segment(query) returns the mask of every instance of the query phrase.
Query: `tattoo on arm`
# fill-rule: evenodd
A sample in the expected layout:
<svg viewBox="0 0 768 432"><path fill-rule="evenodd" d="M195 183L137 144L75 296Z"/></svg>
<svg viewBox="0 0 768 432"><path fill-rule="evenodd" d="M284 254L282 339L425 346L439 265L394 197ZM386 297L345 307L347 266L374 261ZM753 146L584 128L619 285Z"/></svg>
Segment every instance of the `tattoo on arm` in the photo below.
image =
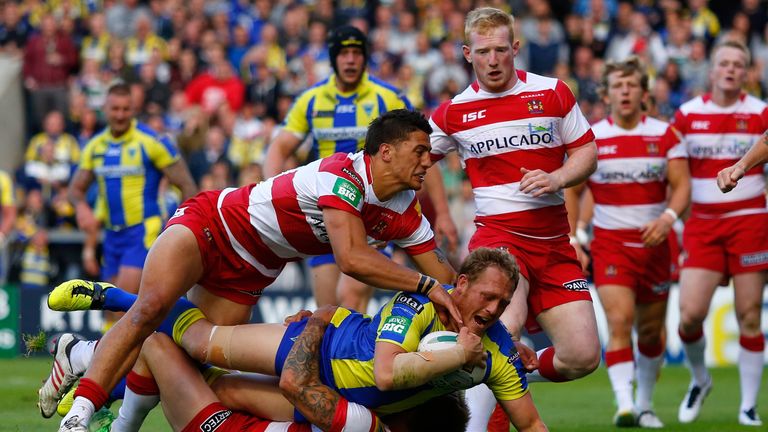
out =
<svg viewBox="0 0 768 432"><path fill-rule="evenodd" d="M437 257L439 263L444 263L448 260L447 259L443 251L439 248L435 248L434 251Z"/></svg>
<svg viewBox="0 0 768 432"><path fill-rule="evenodd" d="M326 325L323 321L316 318L310 318L304 330L296 340L284 364L283 374L291 374L297 391L286 396L303 415L313 424L325 431L329 430L332 424L337 405L340 399L340 395L320 381L319 370L319 351Z"/></svg>

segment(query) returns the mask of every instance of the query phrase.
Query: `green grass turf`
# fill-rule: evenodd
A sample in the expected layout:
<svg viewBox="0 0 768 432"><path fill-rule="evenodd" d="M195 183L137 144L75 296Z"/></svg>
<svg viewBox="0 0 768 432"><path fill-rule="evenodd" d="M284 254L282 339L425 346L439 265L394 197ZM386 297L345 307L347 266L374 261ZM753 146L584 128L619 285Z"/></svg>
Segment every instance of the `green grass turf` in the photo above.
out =
<svg viewBox="0 0 768 432"><path fill-rule="evenodd" d="M532 391L537 405L545 421L552 431L617 431L610 423L615 409L606 372L602 367L589 377L574 382L561 384L533 384ZM669 367L663 369L656 393L655 404L657 412L669 431L755 431L759 428L739 427L736 416L739 402L739 383L737 370L733 368L713 369L714 387L705 405L699 420L690 426L677 424L677 407L687 387L689 378L687 370L682 367ZM37 388L50 371L50 358L20 358L11 360L0 359L0 425L0 431L57 431L59 418L43 419L36 408ZM143 430L163 432L170 431L160 409L155 409L150 415ZM764 385L759 402L762 419L768 419L768 392ZM119 404L112 407L115 414Z"/></svg>

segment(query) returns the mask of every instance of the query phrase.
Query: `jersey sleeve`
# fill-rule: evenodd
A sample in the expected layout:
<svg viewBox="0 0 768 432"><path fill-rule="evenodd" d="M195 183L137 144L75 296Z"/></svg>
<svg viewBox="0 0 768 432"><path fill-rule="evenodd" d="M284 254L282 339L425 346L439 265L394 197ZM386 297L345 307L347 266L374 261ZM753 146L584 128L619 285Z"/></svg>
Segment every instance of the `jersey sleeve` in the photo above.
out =
<svg viewBox="0 0 768 432"><path fill-rule="evenodd" d="M81 153L79 168L85 170L93 171L94 167L93 155L96 144L96 141L92 140L87 143L87 144Z"/></svg>
<svg viewBox="0 0 768 432"><path fill-rule="evenodd" d="M686 159L688 156L686 147L681 135L674 127L670 125L667 128L662 138L666 149L668 149L666 153L668 160L679 159Z"/></svg>
<svg viewBox="0 0 768 432"><path fill-rule="evenodd" d="M407 233L405 237L395 240L394 243L403 249L410 256L422 254L430 251L436 248L436 244L434 240L434 234L428 221L422 213L418 199L414 197L413 201L403 216Z"/></svg>
<svg viewBox="0 0 768 432"><path fill-rule="evenodd" d="M487 331L483 339L483 344L489 354L491 369L486 384L491 390L498 401L515 400L525 395L528 391L528 385L525 375L525 370L519 355L510 336L504 326L497 322L494 326Z"/></svg>
<svg viewBox="0 0 768 432"><path fill-rule="evenodd" d="M682 111L678 109L675 113L673 118L671 122L675 129L679 132L684 136L688 133L688 128L687 119L685 115Z"/></svg>
<svg viewBox="0 0 768 432"><path fill-rule="evenodd" d="M562 115L561 128L560 132L563 145L567 148L576 148L595 140L595 137L586 118L581 111L571 90L563 81L558 80L555 91L561 103Z"/></svg>
<svg viewBox="0 0 768 432"><path fill-rule="evenodd" d="M437 108L430 117L429 122L433 130L430 136L430 140L432 148L430 154L432 161L439 161L449 152L457 150L457 144L453 138L448 134L447 113L450 101L446 101Z"/></svg>
<svg viewBox="0 0 768 432"><path fill-rule="evenodd" d="M167 135L153 140L148 140L145 145L149 156L155 166L159 169L164 169L177 161L180 157L178 151Z"/></svg>
<svg viewBox="0 0 768 432"><path fill-rule="evenodd" d="M6 172L0 171L0 206L3 207L13 206L15 201L14 196L13 186L11 178Z"/></svg>
<svg viewBox="0 0 768 432"><path fill-rule="evenodd" d="M407 352L416 352L422 336L433 329L437 315L433 305L425 296L409 293L399 292L381 310L376 342L383 341L399 346Z"/></svg>
<svg viewBox="0 0 768 432"><path fill-rule="evenodd" d="M309 119L312 111L314 99L313 95L308 92L305 92L299 96L289 110L285 118L282 130L292 133L301 140L304 139L311 129Z"/></svg>

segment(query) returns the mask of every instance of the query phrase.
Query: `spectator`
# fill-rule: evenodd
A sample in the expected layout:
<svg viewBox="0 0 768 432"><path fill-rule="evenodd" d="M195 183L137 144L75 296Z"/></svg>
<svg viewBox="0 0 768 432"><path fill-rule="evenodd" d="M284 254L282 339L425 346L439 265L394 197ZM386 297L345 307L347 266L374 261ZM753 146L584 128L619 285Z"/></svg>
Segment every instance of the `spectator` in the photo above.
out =
<svg viewBox="0 0 768 432"><path fill-rule="evenodd" d="M88 22L88 35L83 38L80 53L81 62L85 62L89 60L94 60L100 65L106 62L111 38L107 31L104 13L98 12L90 16Z"/></svg>
<svg viewBox="0 0 768 432"><path fill-rule="evenodd" d="M26 164L24 170L29 182L26 188L38 188L43 185L65 186L70 177L73 168L77 165L80 155L80 149L76 139L71 135L64 132L65 127L64 116L60 111L53 111L46 115L44 122L44 131L33 136L29 142L25 155Z"/></svg>
<svg viewBox="0 0 768 432"><path fill-rule="evenodd" d="M9 174L0 170L0 254L7 258L6 249L15 225L17 216L17 210L15 202L15 191L13 183ZM0 272L0 283L4 284L7 280L8 272L7 259L4 258Z"/></svg>
<svg viewBox="0 0 768 432"><path fill-rule="evenodd" d="M181 51L177 61L171 64L171 78L170 85L173 90L184 90L198 74L199 70L199 66L197 57L195 53L192 49L186 48Z"/></svg>
<svg viewBox="0 0 768 432"><path fill-rule="evenodd" d="M113 38L110 42L108 50L107 61L103 68L113 79L119 80L125 83L130 84L134 83L138 81L138 76L134 68L128 65L125 58L126 48L125 42L121 39Z"/></svg>
<svg viewBox="0 0 768 432"><path fill-rule="evenodd" d="M416 27L416 17L410 10L399 14L397 27L391 29L388 48L388 51L398 56L402 56L414 52L416 47L416 40L419 33Z"/></svg>
<svg viewBox="0 0 768 432"><path fill-rule="evenodd" d="M156 72L156 66L150 62L141 66L140 71L140 82L143 87L145 95L143 110L150 113L155 113L159 114L167 110L170 97L171 97L171 90L169 85L158 80Z"/></svg>
<svg viewBox="0 0 768 432"><path fill-rule="evenodd" d="M93 59L88 59L83 62L82 70L75 80L72 91L80 93L85 97L88 108L98 110L102 107L106 97L106 93L111 81L116 77L107 70L102 70L97 60Z"/></svg>
<svg viewBox="0 0 768 432"><path fill-rule="evenodd" d="M13 1L7 1L2 8L2 20L0 20L0 52L6 52L12 54L21 53L33 29L27 20L22 14L17 3Z"/></svg>
<svg viewBox="0 0 768 432"><path fill-rule="evenodd" d="M146 16L150 12L146 7L139 5L139 0L119 0L106 8L105 15L107 28L110 34L119 39L126 39L134 35L137 20L140 15Z"/></svg>
<svg viewBox="0 0 768 432"><path fill-rule="evenodd" d="M77 51L71 40L60 33L57 23L52 15L44 15L41 21L40 33L32 36L25 47L24 62L24 85L30 91L32 120L33 129L38 129L42 119L48 112L55 110L62 112L67 110L67 88L68 80L77 63Z"/></svg>
<svg viewBox="0 0 768 432"><path fill-rule="evenodd" d="M223 47L218 45L210 51L211 55L211 63L208 71L196 77L190 82L185 91L189 102L193 104L198 104L209 114L215 112L222 104L226 104L233 112L241 108L245 89L243 83L235 74L225 55Z"/></svg>
<svg viewBox="0 0 768 432"><path fill-rule="evenodd" d="M440 51L442 58L442 63L437 65L429 72L427 80L427 89L431 97L434 98L451 83L457 91L465 87L469 82L469 76L463 64L459 63L456 53L454 42L447 40L440 43Z"/></svg>
<svg viewBox="0 0 768 432"><path fill-rule="evenodd" d="M405 55L404 60L404 64L411 66L415 75L423 79L431 69L441 62L441 57L440 52L432 47L427 33L422 32L417 35L415 42L415 51Z"/></svg>
<svg viewBox="0 0 768 432"><path fill-rule="evenodd" d="M228 54L228 58L233 68L241 75L241 66L243 58L250 48L249 36L246 28L239 25L233 28L232 33L232 43L227 47Z"/></svg>
<svg viewBox="0 0 768 432"><path fill-rule="evenodd" d="M606 56L610 60L617 61L621 61L633 55L648 59L645 63L651 65L657 70L661 70L667 62L667 53L663 43L660 37L650 26L645 15L637 11L632 13L629 32L626 35L614 37L608 46Z"/></svg>
<svg viewBox="0 0 768 432"><path fill-rule="evenodd" d="M720 23L717 17L708 7L708 0L688 0L688 6L691 14L692 24L692 33L694 37L704 39L709 47L720 32Z"/></svg>
<svg viewBox="0 0 768 432"><path fill-rule="evenodd" d="M149 61L155 51L164 60L167 56L167 49L166 42L158 36L152 30L152 22L149 14L140 13L135 16L135 29L134 36L127 39L126 46L126 60L127 64L137 69Z"/></svg>
<svg viewBox="0 0 768 432"><path fill-rule="evenodd" d="M238 172L253 163L263 164L265 144L268 137L266 133L268 130L263 121L256 116L256 109L255 104L251 101L247 101L243 106L239 116L236 118L233 130L232 137L227 154L228 159L232 162Z"/></svg>
<svg viewBox="0 0 768 432"><path fill-rule="evenodd" d="M227 138L224 132L221 128L215 126L208 129L204 143L204 147L190 154L188 158L189 168L191 174L196 183L200 184L202 178L216 162L223 161L229 162L227 159Z"/></svg>
<svg viewBox="0 0 768 432"><path fill-rule="evenodd" d="M709 79L708 75L709 71L709 66L707 56L706 42L701 39L695 39L690 43L690 55L685 63L681 66L681 73L691 95L696 96L705 92L707 88Z"/></svg>

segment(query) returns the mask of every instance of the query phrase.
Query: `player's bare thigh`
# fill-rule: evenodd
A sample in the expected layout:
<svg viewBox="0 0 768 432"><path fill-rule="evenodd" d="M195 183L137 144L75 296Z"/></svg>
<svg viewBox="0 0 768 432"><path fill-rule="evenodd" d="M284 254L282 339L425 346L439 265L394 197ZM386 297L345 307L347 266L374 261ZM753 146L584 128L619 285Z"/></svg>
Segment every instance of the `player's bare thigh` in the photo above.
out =
<svg viewBox="0 0 768 432"><path fill-rule="evenodd" d="M766 272L762 271L758 272L743 273L734 276L734 302L740 333L745 336L756 336L760 334L761 330L761 319L764 287L766 283Z"/></svg>
<svg viewBox="0 0 768 432"><path fill-rule="evenodd" d="M283 396L279 387L279 378L271 376L248 373L224 374L210 385L222 403L230 409L246 412L262 418L277 421L293 421L294 406Z"/></svg>
<svg viewBox="0 0 768 432"><path fill-rule="evenodd" d="M576 378L586 375L595 369L599 365L601 349L598 336L596 320L592 301L579 300L558 305L543 311L537 315L536 319L550 338L556 351L555 358L555 368L564 371L569 371L565 375L569 378Z"/></svg>
<svg viewBox="0 0 768 432"><path fill-rule="evenodd" d="M606 315L610 336L607 349L610 350L625 348L631 345L631 337L635 314L635 293L630 287L614 284L604 284L597 288L597 292L603 309Z"/></svg>
<svg viewBox="0 0 768 432"><path fill-rule="evenodd" d="M684 333L694 333L698 330L706 317L708 313L712 297L719 283L723 276L721 272L700 268L682 268L680 275L680 297L679 304L680 310L681 328Z"/></svg>
<svg viewBox="0 0 768 432"><path fill-rule="evenodd" d="M187 298L199 308L200 308L210 322L219 325L235 325L249 323L252 310L252 305L244 305L216 295L210 292L200 285L195 285L187 292Z"/></svg>

